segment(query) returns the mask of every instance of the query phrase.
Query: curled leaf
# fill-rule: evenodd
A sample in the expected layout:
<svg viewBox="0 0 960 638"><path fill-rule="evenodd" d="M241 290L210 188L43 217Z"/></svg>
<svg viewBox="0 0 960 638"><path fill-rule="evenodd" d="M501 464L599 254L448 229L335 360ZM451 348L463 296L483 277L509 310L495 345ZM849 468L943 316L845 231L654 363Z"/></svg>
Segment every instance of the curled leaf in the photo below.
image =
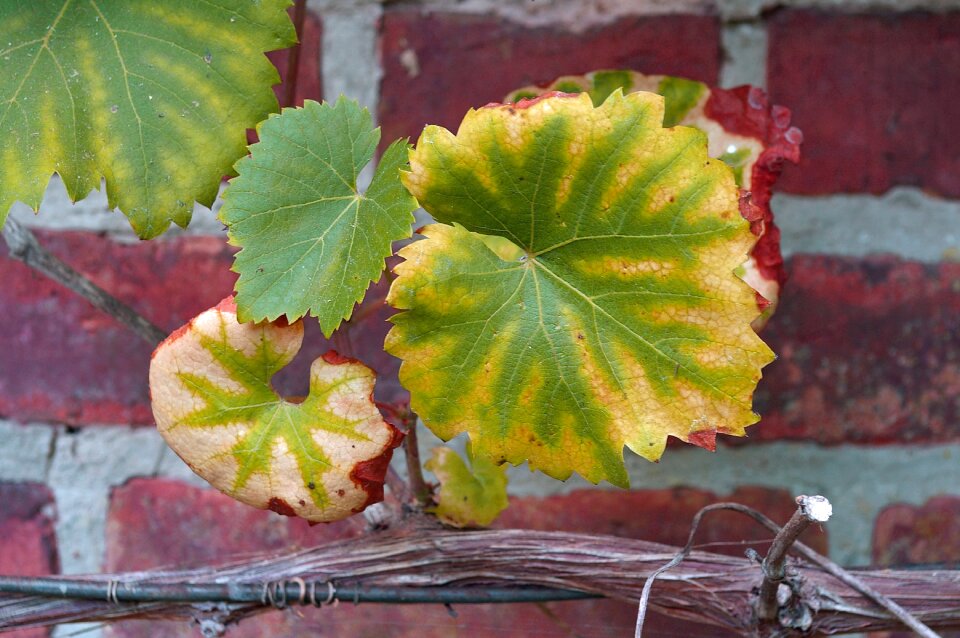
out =
<svg viewBox="0 0 960 638"><path fill-rule="evenodd" d="M757 419L751 408L753 390L772 354L749 326L758 313L753 290L734 275L756 240L739 211L738 191L729 167L707 157L704 133L689 127L663 128L664 99L651 93L614 94L595 108L588 96L547 96L514 105L493 105L467 114L456 135L439 127L426 127L412 155L405 184L434 218L454 225L434 224L421 231L427 238L405 247L387 302L401 310L387 339L387 350L403 360L400 379L411 392L413 410L443 440L468 431L476 454L498 462L522 463L564 480L575 470L589 480L628 484L622 456L624 445L652 461L661 457L668 435L712 449L716 432L739 435ZM516 245L512 252L482 240L476 233L494 235Z"/></svg>
<svg viewBox="0 0 960 638"><path fill-rule="evenodd" d="M302 323L238 323L233 298L228 298L170 335L154 352L149 370L152 406L158 429L169 445L195 472L219 490L246 504L315 522L340 520L382 499L384 476L394 448L402 441L402 434L383 420L372 399L374 375L364 364L329 353L313 362L310 373L310 393L302 400L280 398L269 384L273 375L291 361L302 345Z"/></svg>
<svg viewBox="0 0 960 638"><path fill-rule="evenodd" d="M760 330L775 310L781 289L786 279L780 247L780 233L775 224L770 202L772 187L781 173L784 161L798 162L802 133L790 124L790 111L783 107L769 104L766 94L757 87L743 86L731 89L712 88L700 82L670 76L647 75L625 70L601 70L578 76L565 76L544 87L528 86L513 92L505 99L509 103L555 91L588 94L595 105L600 105L614 90L655 92L663 96L665 101L664 126L684 125L698 128L707 134L709 155L728 164L744 194L741 209L758 239L738 274L758 292L757 304L763 314L754 321L755 329Z"/></svg>
<svg viewBox="0 0 960 638"><path fill-rule="evenodd" d="M493 463L486 458L473 456L469 445L467 455L470 468L454 450L441 446L433 449L431 458L424 464L424 468L433 473L438 479L440 487L437 497L437 506L432 510L443 523L456 527L484 527L490 525L509 504L506 490L508 481L505 467Z"/></svg>

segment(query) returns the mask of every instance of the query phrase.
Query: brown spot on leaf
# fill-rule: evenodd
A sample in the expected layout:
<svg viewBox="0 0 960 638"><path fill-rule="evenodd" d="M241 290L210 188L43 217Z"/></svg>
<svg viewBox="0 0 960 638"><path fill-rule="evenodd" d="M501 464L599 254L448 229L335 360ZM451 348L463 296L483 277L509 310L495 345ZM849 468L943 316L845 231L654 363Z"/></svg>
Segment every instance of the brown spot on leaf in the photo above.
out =
<svg viewBox="0 0 960 638"><path fill-rule="evenodd" d="M697 432L691 433L688 438L689 443L710 451L715 451L716 447L716 429L710 429Z"/></svg>
<svg viewBox="0 0 960 638"><path fill-rule="evenodd" d="M326 362L333 365L338 365L350 363L360 363L356 359L339 354L336 350L329 350L322 355L322 359Z"/></svg>
<svg viewBox="0 0 960 638"><path fill-rule="evenodd" d="M279 514L292 517L297 515L295 511L287 502L280 498L276 497L272 497L268 504L268 509Z"/></svg>
<svg viewBox="0 0 960 638"><path fill-rule="evenodd" d="M368 494L365 502L352 511L358 512L362 511L368 506L383 500L383 486L387 469L391 460L394 449L400 445L404 438L404 433L389 423L384 424L391 429L391 439L387 444L382 454L376 457L356 464L350 474L351 481Z"/></svg>

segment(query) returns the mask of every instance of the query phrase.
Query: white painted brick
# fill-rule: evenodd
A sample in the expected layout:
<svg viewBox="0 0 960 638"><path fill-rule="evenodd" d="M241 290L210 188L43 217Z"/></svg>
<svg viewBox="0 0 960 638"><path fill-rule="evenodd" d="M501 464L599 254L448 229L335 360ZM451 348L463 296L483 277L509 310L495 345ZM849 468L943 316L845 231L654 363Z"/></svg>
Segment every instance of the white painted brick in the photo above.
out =
<svg viewBox="0 0 960 638"><path fill-rule="evenodd" d="M765 27L759 22L746 22L744 23L725 24L722 29L722 45L724 53L724 59L720 75L720 86L726 88L747 85L766 87L767 32Z"/></svg>
<svg viewBox="0 0 960 638"><path fill-rule="evenodd" d="M56 527L62 572L66 574L98 572L102 570L104 556L105 530L110 489L136 476L151 476L155 474L166 446L154 428L127 428L116 426L93 426L71 434L58 428L54 447L55 453L47 480L57 500L58 519Z"/></svg>
<svg viewBox="0 0 960 638"><path fill-rule="evenodd" d="M726 20L739 20L759 17L763 12L779 7L802 8L817 8L835 11L850 12L866 12L874 10L906 11L922 9L937 11L960 9L960 0L718 0L717 5L721 16Z"/></svg>
<svg viewBox="0 0 960 638"><path fill-rule="evenodd" d="M776 194L771 202L775 217L782 233L782 250L786 256L798 253L818 253L858 257L881 253L924 262L960 259L960 201L938 199L911 188L897 188L880 197L865 195L834 195L819 197Z"/></svg>
<svg viewBox="0 0 960 638"><path fill-rule="evenodd" d="M323 32L322 63L323 91L325 99L332 102L341 94L355 100L368 109L376 121L381 73L379 60L377 26L381 13L380 6L369 5L349 11L329 10L323 13Z"/></svg>
<svg viewBox="0 0 960 638"><path fill-rule="evenodd" d="M119 240L132 242L137 240L125 216L118 210L109 210L105 194L101 191L93 191L88 197L72 203L59 177L54 175L49 184L41 203L39 213L35 213L27 206L18 202L11 209L10 216L31 228L58 230L74 230L106 233ZM211 209L195 204L193 219L187 229L181 229L173 224L164 237L172 237L185 234L198 235L225 235L224 227L215 217L223 201L218 197Z"/></svg>
<svg viewBox="0 0 960 638"><path fill-rule="evenodd" d="M0 480L22 482L45 482L52 450L52 446L55 428L47 425L20 424L7 421L0 421Z"/></svg>

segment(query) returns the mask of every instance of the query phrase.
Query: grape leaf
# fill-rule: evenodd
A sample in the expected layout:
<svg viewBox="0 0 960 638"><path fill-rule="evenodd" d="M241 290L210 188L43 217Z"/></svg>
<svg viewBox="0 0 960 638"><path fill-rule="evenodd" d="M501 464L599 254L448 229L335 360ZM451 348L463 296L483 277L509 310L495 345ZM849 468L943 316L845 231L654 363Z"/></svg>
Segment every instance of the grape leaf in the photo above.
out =
<svg viewBox="0 0 960 638"><path fill-rule="evenodd" d="M769 104L765 93L757 87L744 86L731 89L711 88L700 82L669 76L647 75L625 70L601 70L578 76L564 76L545 87L528 86L515 91L505 98L508 103L554 91L589 94L595 106L601 104L614 90L655 92L665 97L664 126L679 124L699 128L707 134L709 154L728 164L733 170L737 184L750 194L742 199L742 212L751 222L751 229L759 239L738 274L758 292L758 306L763 313L752 323L758 332L774 312L786 276L780 246L780 236L770 205L773 185L781 173L784 161L798 162L802 133L790 124L790 111L783 107Z"/></svg>
<svg viewBox="0 0 960 638"><path fill-rule="evenodd" d="M506 489L508 480L505 467L493 463L486 458L473 456L469 444L466 450L470 468L454 450L446 447L433 448L431 457L423 466L436 476L440 484L436 507L431 510L442 522L455 527L484 527L490 525L509 504Z"/></svg>
<svg viewBox="0 0 960 638"><path fill-rule="evenodd" d="M195 472L218 489L246 504L313 521L330 521L342 519L382 499L385 473L393 451L403 438L399 431L384 421L372 400L374 373L364 365L331 352L313 362L310 373L310 393L304 400L280 398L269 384L272 376L294 358L303 341L303 323L238 323L232 298L228 298L175 332L157 347L150 365L150 387L154 417L162 437Z"/></svg>
<svg viewBox="0 0 960 638"><path fill-rule="evenodd" d="M280 77L263 52L287 47L295 42L295 32L286 12L287 0L212 0L201 2L182 0L65 0L61 2L0 2L0 56L4 69L0 81L0 226L16 199L37 209L52 173L59 173L72 200L82 198L105 182L109 206L122 209L140 238L150 238L165 232L171 221L186 227L191 217L194 200L209 206L217 194L220 178L244 152L246 131L278 106L271 87Z"/></svg>
<svg viewBox="0 0 960 638"><path fill-rule="evenodd" d="M285 109L281 115L270 117L258 127L260 142L250 147L251 155L236 163L238 175L227 190L219 218L228 226L230 242L241 247L233 268L240 276L236 286L241 321L273 320L282 315L292 321L309 312L318 318L324 334L329 337L343 319L348 318L370 283L380 277L386 257L392 253L391 242L410 236L417 204L400 182L399 169L405 165L409 146L404 139L396 141L383 154L372 182L364 194L357 191L357 178L362 168L371 160L380 138L379 129L373 129L369 112L342 96L334 106L307 101L302 109Z"/></svg>
<svg viewBox="0 0 960 638"><path fill-rule="evenodd" d="M549 96L513 105L493 105L467 114L456 135L436 126L426 127L412 154L405 184L434 218L454 225L436 224L422 229L426 239L405 247L387 302L401 310L387 339L387 350L402 359L400 379L411 392L412 407L442 440L467 431L478 456L517 464L527 459L531 467L563 480L575 470L589 480L628 485L623 459L623 445L651 460L660 458L668 435L712 449L716 432L739 435L758 418L751 410L752 391L773 354L749 327L757 312L753 291L733 274L756 240L738 210L738 192L729 168L707 157L704 133L689 127L662 128L663 98L649 93L616 93L596 108L587 96ZM474 233L490 234L511 240L522 252L518 260L506 261Z"/></svg>

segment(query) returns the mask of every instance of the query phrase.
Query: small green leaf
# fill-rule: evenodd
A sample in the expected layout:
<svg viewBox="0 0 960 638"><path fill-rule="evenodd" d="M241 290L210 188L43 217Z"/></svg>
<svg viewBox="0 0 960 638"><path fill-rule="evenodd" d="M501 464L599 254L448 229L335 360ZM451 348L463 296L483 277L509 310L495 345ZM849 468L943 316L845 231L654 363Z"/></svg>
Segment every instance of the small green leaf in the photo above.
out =
<svg viewBox="0 0 960 638"><path fill-rule="evenodd" d="M509 504L506 489L508 480L505 466L495 464L482 457L474 457L468 444L467 457L470 462L469 468L457 453L446 447L437 447L433 449L431 458L424 464L424 468L433 473L440 483L437 506L431 510L444 523L457 527L484 527L490 525Z"/></svg>
<svg viewBox="0 0 960 638"><path fill-rule="evenodd" d="M595 108L588 95L542 98L522 106L498 105L469 112L455 135L437 126L424 129L403 180L427 211L443 223L424 228L425 239L405 247L387 302L401 310L387 339L387 350L403 360L399 377L412 394L412 407L444 441L468 431L477 457L531 466L561 480L576 471L592 482L628 483L622 457L624 445L652 461L660 457L669 436L711 448L717 432L739 435L757 419L751 407L753 390L772 354L749 326L758 313L753 290L734 275L756 239L738 210L738 190L727 165L708 158L704 133L687 127L663 128L663 98L649 93L615 93ZM509 262L475 233L491 234L516 244L523 254Z"/></svg>
<svg viewBox="0 0 960 638"><path fill-rule="evenodd" d="M701 97L706 93L707 89L703 83L678 77L665 76L660 82L657 92L665 98L665 111L663 125L668 128L681 123L689 112L697 105Z"/></svg>
<svg viewBox="0 0 960 638"><path fill-rule="evenodd" d="M264 52L293 45L296 35L286 12L288 0L191 1L187 0L96 0L51 2L0 2L0 225L17 199L37 210L52 173L59 173L72 200L82 198L105 183L110 207L120 207L141 239L155 237L167 229L171 221L186 227L191 217L194 200L209 206L217 195L220 179L244 152L247 131L278 106L271 86L280 79Z"/></svg>
<svg viewBox="0 0 960 638"><path fill-rule="evenodd" d="M302 345L303 324L238 323L233 299L227 299L182 327L157 347L150 364L150 387L153 411L160 434L194 471L218 489L244 503L312 521L330 521L344 518L382 499L384 476L394 448L402 441L402 434L383 420L372 399L374 374L367 366L329 352L311 365L309 396L302 400L280 398L271 387L271 378L292 360Z"/></svg>
<svg viewBox="0 0 960 638"><path fill-rule="evenodd" d="M240 274L236 287L240 321L273 320L282 315L292 322L309 312L318 318L324 334L328 336L349 316L371 282L379 278L394 241L410 236L416 202L400 182L399 169L406 164L409 144L399 139L384 152L372 182L364 194L357 191L357 175L371 160L380 138L379 128L374 130L369 113L355 102L341 97L335 105L307 101L303 108L287 109L263 122L258 129L260 142L250 147L251 155L236 162L237 175L226 192L219 218L228 226L230 242L240 247L233 269Z"/></svg>

